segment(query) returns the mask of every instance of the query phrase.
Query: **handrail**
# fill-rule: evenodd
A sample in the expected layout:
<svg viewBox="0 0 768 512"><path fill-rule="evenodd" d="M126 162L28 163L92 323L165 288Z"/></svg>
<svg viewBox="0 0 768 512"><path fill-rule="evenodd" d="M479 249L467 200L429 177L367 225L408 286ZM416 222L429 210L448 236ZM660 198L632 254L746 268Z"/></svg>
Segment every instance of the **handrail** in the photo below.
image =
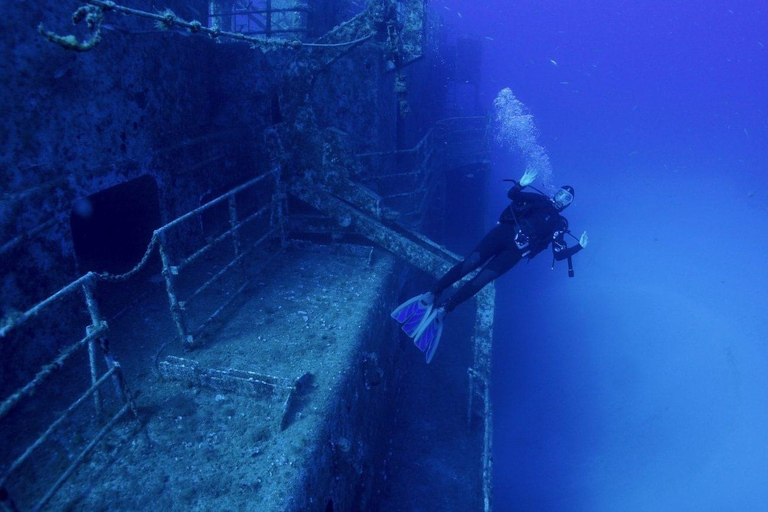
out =
<svg viewBox="0 0 768 512"><path fill-rule="evenodd" d="M93 398L97 417L102 419L102 403L100 388L107 379L115 380L117 395L124 405L103 427L46 492L33 510L39 510L45 506L64 482L84 460L86 456L128 411L136 413L132 396L123 379L120 365L112 357L107 349L108 326L101 316L95 293L95 285L100 281L115 281L127 279L143 268L157 247L161 257L171 312L182 340L191 343L200 332L208 327L250 283L243 272L244 283L189 335L184 314L185 303L177 299L175 288L175 277L179 271L191 264L212 247L227 238L232 238L235 256L190 296L187 301L193 300L231 269L240 266L247 256L269 238L283 235L282 202L287 200L281 184L279 170L275 169L237 186L220 196L155 230L141 261L129 272L119 275L90 272L74 280L24 312L7 317L0 327L0 339L54 304L69 296L78 289L82 289L90 318L86 336L63 349L51 362L41 367L35 376L0 403L0 422L7 418L22 400L31 396L80 349L88 347L88 365L90 372L90 387L78 397L15 459L0 477L0 488L25 461L30 461L33 454L72 413L89 398ZM229 202L229 225L226 231L175 266L171 263L167 237L170 230L225 201ZM238 218L236 195L257 185L267 178L274 178L274 190L268 203L242 219ZM272 213L265 234L261 228L252 236L258 240L242 240L241 232L244 226L265 215L268 211ZM99 377L96 354L100 347L108 369Z"/></svg>

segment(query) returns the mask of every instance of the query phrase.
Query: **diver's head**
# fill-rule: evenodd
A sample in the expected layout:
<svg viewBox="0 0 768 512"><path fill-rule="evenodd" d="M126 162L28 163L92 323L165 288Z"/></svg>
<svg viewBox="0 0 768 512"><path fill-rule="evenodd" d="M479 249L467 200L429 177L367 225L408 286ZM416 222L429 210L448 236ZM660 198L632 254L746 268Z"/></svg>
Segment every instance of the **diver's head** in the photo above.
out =
<svg viewBox="0 0 768 512"><path fill-rule="evenodd" d="M565 209L573 201L574 195L574 188L568 185L565 185L558 190L554 195L552 200L555 208L557 211L561 211Z"/></svg>

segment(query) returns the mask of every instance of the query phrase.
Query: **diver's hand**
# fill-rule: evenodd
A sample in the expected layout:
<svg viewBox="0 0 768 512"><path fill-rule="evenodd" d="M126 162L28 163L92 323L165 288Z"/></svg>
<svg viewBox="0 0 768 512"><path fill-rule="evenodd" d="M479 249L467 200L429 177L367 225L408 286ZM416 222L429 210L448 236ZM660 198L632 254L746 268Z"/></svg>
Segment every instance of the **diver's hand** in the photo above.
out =
<svg viewBox="0 0 768 512"><path fill-rule="evenodd" d="M588 243L588 238L586 230L580 237L579 241L579 245L583 248L585 248L586 247Z"/></svg>
<svg viewBox="0 0 768 512"><path fill-rule="evenodd" d="M518 183L523 187L530 185L534 181L539 171L536 169L528 168Z"/></svg>

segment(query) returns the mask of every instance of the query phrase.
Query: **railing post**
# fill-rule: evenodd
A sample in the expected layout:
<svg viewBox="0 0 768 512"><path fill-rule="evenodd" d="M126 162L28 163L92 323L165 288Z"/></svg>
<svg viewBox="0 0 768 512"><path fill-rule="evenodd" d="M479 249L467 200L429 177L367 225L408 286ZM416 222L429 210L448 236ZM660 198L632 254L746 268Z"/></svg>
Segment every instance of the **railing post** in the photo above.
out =
<svg viewBox="0 0 768 512"><path fill-rule="evenodd" d="M469 426L471 426L474 401L475 386L474 381L474 372L472 367L468 368L469 388L468 406L467 421Z"/></svg>
<svg viewBox="0 0 768 512"><path fill-rule="evenodd" d="M236 200L234 193L228 197L229 216L230 228L232 231L232 236L234 252L234 256L236 259L240 257L242 247L240 234L238 224L238 217ZM241 260L238 265L242 274L244 279L246 278L245 266L243 260Z"/></svg>
<svg viewBox="0 0 768 512"><path fill-rule="evenodd" d="M85 280L82 286L91 320L91 325L86 327L86 334L90 335L92 331L102 325L101 315L93 292L93 279L91 278ZM98 372L96 358L96 340L92 339L88 344L89 365L91 378L92 387L98 380ZM93 394L94 404L97 417L102 418L102 408L100 392L97 388Z"/></svg>
<svg viewBox="0 0 768 512"><path fill-rule="evenodd" d="M164 232L159 235L159 250L163 267L162 274L165 280L167 293L169 300L171 314L175 324L180 341L186 346L191 346L194 341L193 336L188 333L185 316L185 312L183 303L179 302L176 294L175 279L176 271L175 267L171 265L170 257L167 251L167 243L165 234Z"/></svg>
<svg viewBox="0 0 768 512"><path fill-rule="evenodd" d="M92 324L86 328L86 333L90 334L101 326L106 326L106 333L90 342L88 349L92 386L98 379L98 370L96 364L96 345L98 341L108 369L115 369L112 378L117 395L123 402L128 404L132 412L136 415L133 398L123 376L121 366L113 359L108 346L108 325L102 318L95 296L94 290L95 282L92 274L82 285ZM102 416L102 405L100 392L98 388L94 391L94 399L97 415Z"/></svg>
<svg viewBox="0 0 768 512"><path fill-rule="evenodd" d="M280 178L280 169L278 169L276 173L275 193L272 198L273 208L270 224L272 229L278 228L282 248L286 248L288 245L285 229L285 222L287 195L286 187L282 182Z"/></svg>
<svg viewBox="0 0 768 512"><path fill-rule="evenodd" d="M272 25L272 0L266 0L266 37L271 37Z"/></svg>

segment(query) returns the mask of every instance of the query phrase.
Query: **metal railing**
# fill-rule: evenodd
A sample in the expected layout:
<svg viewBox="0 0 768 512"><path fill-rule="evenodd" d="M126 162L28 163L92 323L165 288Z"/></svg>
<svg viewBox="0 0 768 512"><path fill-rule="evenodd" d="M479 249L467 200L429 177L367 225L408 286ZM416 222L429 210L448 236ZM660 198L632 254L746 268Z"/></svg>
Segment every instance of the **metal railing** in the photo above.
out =
<svg viewBox="0 0 768 512"><path fill-rule="evenodd" d="M188 347L194 345L196 339L248 286L249 280L243 269L244 260L256 250L263 242L271 237L284 238L283 202L285 198L278 170L273 170L243 184L156 230L151 243L157 243L162 263L162 274L164 278L172 316L179 339ZM168 247L168 233L186 222L194 221L202 223L201 216L206 212L226 202L227 207L229 228L175 264ZM228 238L232 240L233 258L228 261L206 281L193 290L184 300L180 300L177 281L181 272L217 247ZM228 299L194 329L190 329L187 314L188 306L235 267L240 270L243 278L239 287ZM241 219L238 208L237 195L263 184L264 180L271 180L273 193L269 202ZM252 243L245 243L240 233L247 225L269 214L269 228Z"/></svg>
<svg viewBox="0 0 768 512"><path fill-rule="evenodd" d="M95 290L98 281L124 281L144 268L156 248L160 255L171 313L178 337L187 346L191 346L199 334L218 317L235 298L246 289L249 281L243 265L246 258L270 237L278 237L284 242L285 237L283 216L285 195L280 182L279 168L251 180L237 187L154 231L143 258L133 269L122 275L101 274L90 272L67 285L26 311L5 319L0 328L0 340L63 301L70 299L76 292L81 291L90 317L90 324L86 328L86 336L64 348L53 360L39 369L33 379L19 388L0 403L0 424L25 400L29 399L82 350L88 350L88 370L90 374L90 387L65 408L23 452L3 468L0 474L0 509L14 510L15 506L5 487L7 482L25 462L32 461L35 453L53 434L61 429L67 419L86 401L93 400L97 418L104 418L100 387L108 380L113 380L117 394L123 405L99 430L37 502L32 510L41 510L85 458L128 411L136 413L131 394L124 380L120 364L111 356L108 347L109 327L99 311ZM191 221L201 222L201 215L218 206L226 206L228 217L227 229L191 252L175 264L169 240L171 232ZM233 269L242 271L242 283L235 293L229 295L219 307L193 330L189 330L186 310L188 303L199 299L203 293ZM192 291L184 301L179 299L177 280L180 273L221 245L228 238L232 243L232 257L206 281ZM243 216L237 200L255 189L263 192L265 181L271 181L269 200L260 206L251 204L253 211ZM242 232L252 223L261 217L267 226L265 230L253 230L257 240L246 240ZM100 351L108 369L99 376L97 362Z"/></svg>
<svg viewBox="0 0 768 512"><path fill-rule="evenodd" d="M295 0L291 2L284 0L211 0L209 4L208 19L208 28L244 34L250 36L263 35L269 38L274 36L281 37L292 35L301 40L305 39L308 34L308 21L310 9L306 2ZM286 7L289 3L294 5Z"/></svg>
<svg viewBox="0 0 768 512"><path fill-rule="evenodd" d="M414 148L404 150L358 154L370 166L371 172L358 178L372 184L380 194L386 206L399 211L408 219L418 218L438 192L439 176L453 169L471 165L489 165L488 120L484 117L459 117L438 121ZM491 358L495 301L495 286L489 285L477 295L477 311L473 336L473 363L468 369L468 383L469 387L467 417L470 426L474 424L475 417L481 417L483 434L481 461L483 510L489 512L492 508L492 442L493 412L490 394ZM447 251L440 247L446 259L451 259ZM421 241L437 245L422 236Z"/></svg>
<svg viewBox="0 0 768 512"><path fill-rule="evenodd" d="M359 181L376 190L382 198L386 206L400 212L407 219L412 219L425 210L425 206L433 200L440 182L439 177L450 169L480 162L487 162L489 151L487 141L487 117L460 117L446 119L436 122L413 148L401 150L363 153L357 155L369 169L367 173L358 177Z"/></svg>
<svg viewBox="0 0 768 512"><path fill-rule="evenodd" d="M357 181L373 185L386 206L406 215L418 216L438 192L439 177L452 169L469 165L489 165L486 117L446 119L435 124L414 148L403 150L357 154L364 164L366 171L355 177ZM366 195L345 190L343 196L336 190L323 191L308 184L291 187L292 193L321 212L336 220L337 225L348 226L349 231L373 241L405 261L438 278L462 259L404 223L389 223L380 215L372 214L367 206L352 199ZM481 469L482 473L481 493L484 512L492 510L492 441L493 413L490 395L491 355L495 309L495 287L490 283L477 296L477 310L472 338L473 350L472 362L468 369L468 423L472 429L476 415L482 419ZM364 188L350 180L345 189Z"/></svg>
<svg viewBox="0 0 768 512"><path fill-rule="evenodd" d="M117 394L123 405L80 452L60 476L44 493L32 510L39 510L44 507L70 474L74 471L96 445L129 410L136 416L131 394L125 383L120 365L110 354L107 343L109 328L101 316L93 292L96 280L96 274L88 273L39 303L0 328L0 338L4 337L61 301L81 290L91 319L91 324L87 326L85 337L64 348L55 359L40 368L33 379L6 398L0 404L0 423L26 399L33 395L56 374L61 372L67 362L78 352L88 349L88 370L91 382L90 387L75 400L17 457L5 468L0 478L0 489L5 490L6 483L17 471L62 425L84 402L92 398L97 418L104 418L100 388L108 380L113 380ZM97 361L99 350L103 356L108 370L99 376ZM11 498L6 496L5 501L9 502Z"/></svg>

